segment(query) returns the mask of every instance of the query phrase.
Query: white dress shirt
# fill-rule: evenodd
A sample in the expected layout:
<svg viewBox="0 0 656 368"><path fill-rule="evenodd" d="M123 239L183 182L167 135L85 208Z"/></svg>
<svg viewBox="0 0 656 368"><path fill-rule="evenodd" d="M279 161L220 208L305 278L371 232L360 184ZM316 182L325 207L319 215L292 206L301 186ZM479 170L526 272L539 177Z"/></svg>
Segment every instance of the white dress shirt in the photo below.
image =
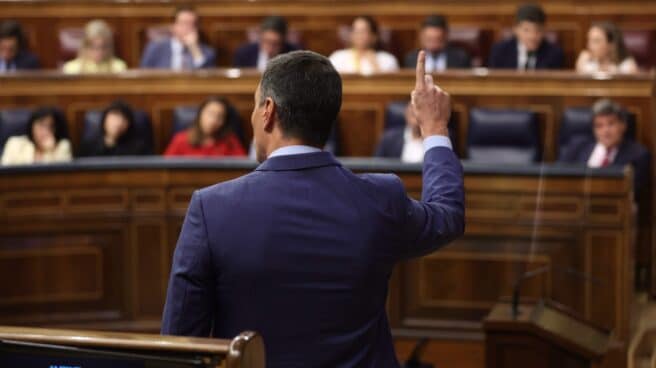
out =
<svg viewBox="0 0 656 368"><path fill-rule="evenodd" d="M525 46L517 40L518 56L517 70L525 70L525 66L528 60L529 62L529 69L535 69L537 61L537 56L532 56L529 61L529 54Z"/></svg>
<svg viewBox="0 0 656 368"><path fill-rule="evenodd" d="M424 152L423 140L420 138L415 138L412 132L412 128L407 127L404 131L404 141L403 148L401 156L401 160L404 162L414 163L423 162Z"/></svg>
<svg viewBox="0 0 656 368"><path fill-rule="evenodd" d="M441 52L436 55L429 53L426 54L426 63L425 61L426 72L433 72L442 71L447 69L447 60L445 52Z"/></svg>
<svg viewBox="0 0 656 368"><path fill-rule="evenodd" d="M261 72L263 72L266 68L267 64L269 60L267 53L260 49L258 56L257 63L257 69Z"/></svg>
<svg viewBox="0 0 656 368"><path fill-rule="evenodd" d="M171 68L174 70L181 70L185 68L183 64L185 48L184 45L175 38L171 38ZM198 68L204 63L205 59L204 55L201 55L198 59L194 58L192 54L188 51L192 60L192 68Z"/></svg>
<svg viewBox="0 0 656 368"><path fill-rule="evenodd" d="M399 67L397 60L393 55L384 51L376 51L376 59L377 69L366 58L361 58L358 66L356 59L356 52L352 49L342 49L334 52L329 58L336 70L341 73L359 73L365 75L370 75L376 73L386 73L398 71Z"/></svg>
<svg viewBox="0 0 656 368"><path fill-rule="evenodd" d="M603 145L601 143L597 143L594 148L586 165L591 168L598 168L602 167L603 162L606 157L607 148ZM618 150L615 146L615 148L611 148L608 154L608 160L607 164L609 165L613 163L618 152Z"/></svg>

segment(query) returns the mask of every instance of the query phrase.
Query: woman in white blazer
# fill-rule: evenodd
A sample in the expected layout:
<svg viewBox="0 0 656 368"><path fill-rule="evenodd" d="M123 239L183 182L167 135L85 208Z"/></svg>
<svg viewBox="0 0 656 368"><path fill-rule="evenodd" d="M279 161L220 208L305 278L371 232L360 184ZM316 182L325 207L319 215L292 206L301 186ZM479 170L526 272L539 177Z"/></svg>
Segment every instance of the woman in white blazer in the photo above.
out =
<svg viewBox="0 0 656 368"><path fill-rule="evenodd" d="M11 137L5 144L1 159L2 165L16 165L38 163L44 163L62 161L70 161L72 157L70 141L66 138L67 134L66 122L58 111L53 108L39 108L31 114L27 129L27 135L17 136Z"/></svg>

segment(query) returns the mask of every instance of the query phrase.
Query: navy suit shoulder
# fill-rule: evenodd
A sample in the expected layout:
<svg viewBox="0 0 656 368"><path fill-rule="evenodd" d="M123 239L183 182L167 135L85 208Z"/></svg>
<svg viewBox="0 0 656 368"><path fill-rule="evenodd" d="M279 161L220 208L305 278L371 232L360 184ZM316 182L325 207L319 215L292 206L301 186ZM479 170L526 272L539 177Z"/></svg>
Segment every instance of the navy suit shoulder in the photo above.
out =
<svg viewBox="0 0 656 368"><path fill-rule="evenodd" d="M375 157L400 158L402 154L404 143L404 128L399 127L397 128L391 129L385 132L375 151Z"/></svg>
<svg viewBox="0 0 656 368"><path fill-rule="evenodd" d="M447 68L472 68L472 63L471 58L468 52L462 48L453 46L449 46L446 51L447 53Z"/></svg>
<svg viewBox="0 0 656 368"><path fill-rule="evenodd" d="M23 50L18 53L14 61L16 65L17 69L40 69L40 62L37 56L27 50Z"/></svg>
<svg viewBox="0 0 656 368"><path fill-rule="evenodd" d="M515 38L508 38L510 39L505 39L498 42L493 45L489 56L488 64L490 68L517 68L517 46Z"/></svg>
<svg viewBox="0 0 656 368"><path fill-rule="evenodd" d="M561 147L558 161L564 163L587 163L588 160L596 144L595 140L588 137L575 137L570 140L566 146Z"/></svg>
<svg viewBox="0 0 656 368"><path fill-rule="evenodd" d="M249 43L239 47L235 52L235 55L233 61L233 66L238 67L253 67L257 66L257 62L259 51L259 45L256 43Z"/></svg>

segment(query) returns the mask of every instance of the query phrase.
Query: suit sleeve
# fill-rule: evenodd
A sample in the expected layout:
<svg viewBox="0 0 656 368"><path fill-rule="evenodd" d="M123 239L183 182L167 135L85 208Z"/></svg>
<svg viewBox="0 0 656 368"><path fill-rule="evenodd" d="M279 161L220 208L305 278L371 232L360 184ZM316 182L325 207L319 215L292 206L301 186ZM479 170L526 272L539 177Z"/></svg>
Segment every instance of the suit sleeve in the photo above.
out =
<svg viewBox="0 0 656 368"><path fill-rule="evenodd" d="M501 56L502 58L500 44L496 44L492 47L489 58L488 63L489 68L501 68L502 63L501 62Z"/></svg>
<svg viewBox="0 0 656 368"><path fill-rule="evenodd" d="M207 233L200 193L196 191L192 196L174 254L165 307L163 316L161 333L168 335L179 335L208 337L210 334L215 307L215 281L208 241Z"/></svg>
<svg viewBox="0 0 656 368"><path fill-rule="evenodd" d="M553 58L550 66L548 66L552 69L562 69L564 66L564 54L562 49L557 45L553 45Z"/></svg>
<svg viewBox="0 0 656 368"><path fill-rule="evenodd" d="M143 68L153 68L155 64L154 60L155 43L151 42L149 43L148 43L143 53L140 63L140 67Z"/></svg>
<svg viewBox="0 0 656 368"><path fill-rule="evenodd" d="M455 154L450 148L442 147L436 147L428 150L425 155L423 167L422 200L418 201L410 198L403 192L404 200L403 216L402 223L403 241L406 246L404 258L415 257L430 253L460 236L464 233L465 225L465 214L463 170L459 160Z"/></svg>
<svg viewBox="0 0 656 368"><path fill-rule="evenodd" d="M418 52L416 51L412 51L408 53L407 53L404 59L404 68L415 68L416 66L417 60L417 56Z"/></svg>
<svg viewBox="0 0 656 368"><path fill-rule="evenodd" d="M200 68L212 68L216 66L216 52L213 48L208 46L204 46L202 49L204 57L204 60Z"/></svg>

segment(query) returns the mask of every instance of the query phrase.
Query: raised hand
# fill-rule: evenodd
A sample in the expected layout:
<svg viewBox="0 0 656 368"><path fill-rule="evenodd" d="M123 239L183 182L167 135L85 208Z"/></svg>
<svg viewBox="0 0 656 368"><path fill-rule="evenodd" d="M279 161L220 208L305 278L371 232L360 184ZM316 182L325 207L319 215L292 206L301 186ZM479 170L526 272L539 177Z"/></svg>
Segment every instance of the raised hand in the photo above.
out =
<svg viewBox="0 0 656 368"><path fill-rule="evenodd" d="M416 83L415 88L411 94L412 104L422 132L422 136L439 135L448 136L448 123L451 112L451 103L449 94L434 84L432 76L425 73L425 61L426 57L424 51L420 51L418 57L416 69Z"/></svg>

